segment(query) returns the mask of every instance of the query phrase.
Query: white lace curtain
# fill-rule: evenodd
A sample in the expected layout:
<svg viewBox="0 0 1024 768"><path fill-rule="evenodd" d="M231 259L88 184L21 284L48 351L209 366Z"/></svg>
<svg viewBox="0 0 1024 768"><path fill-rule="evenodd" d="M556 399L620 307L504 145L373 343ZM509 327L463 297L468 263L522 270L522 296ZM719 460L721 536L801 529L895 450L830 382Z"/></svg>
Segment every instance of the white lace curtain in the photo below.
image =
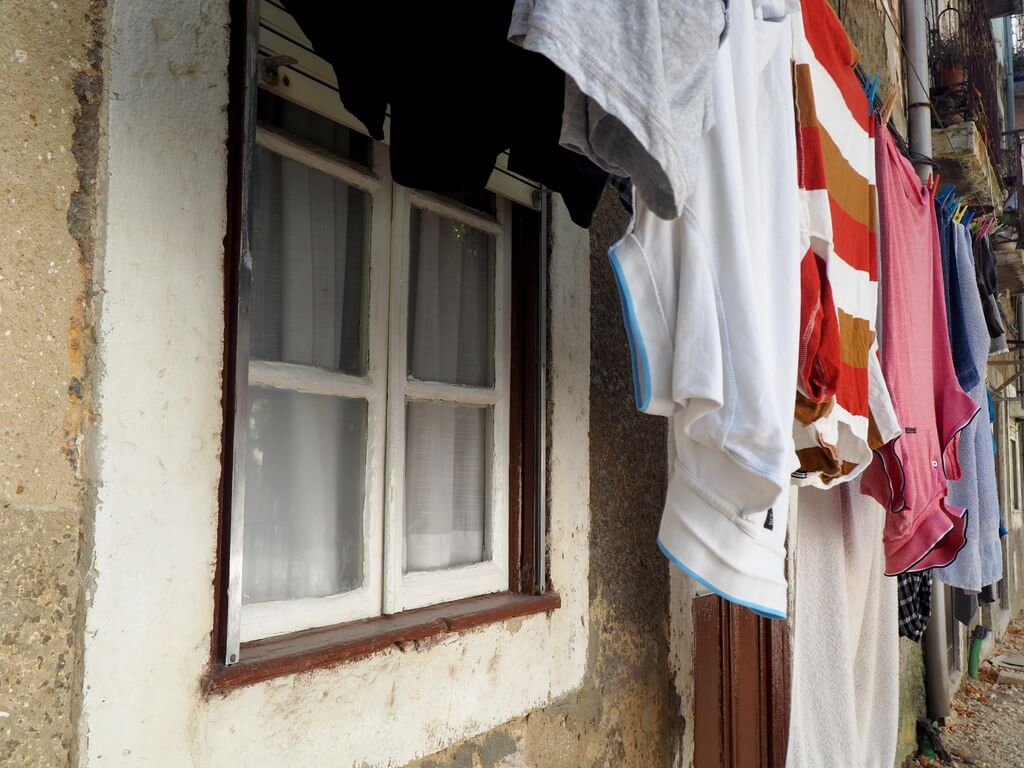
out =
<svg viewBox="0 0 1024 768"><path fill-rule="evenodd" d="M493 311L492 304L493 266L492 239L484 233L424 211L412 211L409 320L409 374L417 379L469 386L490 386L493 382ZM490 409L460 405L411 401L407 407L405 571L432 570L481 561L485 555L485 517Z"/></svg>
<svg viewBox="0 0 1024 768"><path fill-rule="evenodd" d="M243 578L243 601L249 603L329 595L351 590L362 584L364 536L362 525L365 462L366 402L251 386L246 470ZM368 197L321 173L261 149L255 158L254 237L254 284L250 304L250 357L283 361L357 374L364 372L362 283L365 272ZM412 211L409 314L409 375L418 379L476 386L493 384L493 241L488 235L427 212ZM405 571L431 570L480 561L486 554L487 467L489 462L490 409L455 404L409 401L406 405L406 529L404 559Z"/></svg>
<svg viewBox="0 0 1024 768"><path fill-rule="evenodd" d="M329 595L353 589L361 584L363 551L363 489L366 417L365 401L250 386L246 474L243 570L243 601L257 602ZM360 366L361 279L366 197L326 175L262 149L255 154L254 277L250 306L250 356L355 373Z"/></svg>

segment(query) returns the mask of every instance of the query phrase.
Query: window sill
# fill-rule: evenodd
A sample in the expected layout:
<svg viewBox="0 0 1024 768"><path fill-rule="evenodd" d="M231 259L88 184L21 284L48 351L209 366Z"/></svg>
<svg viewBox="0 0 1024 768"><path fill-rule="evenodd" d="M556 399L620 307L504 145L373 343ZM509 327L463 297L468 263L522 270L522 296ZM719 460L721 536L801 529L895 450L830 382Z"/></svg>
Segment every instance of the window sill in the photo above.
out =
<svg viewBox="0 0 1024 768"><path fill-rule="evenodd" d="M560 607L560 597L556 591L538 595L505 592L472 598L410 611L395 616L385 616L246 643L241 647L242 661L234 665L212 664L203 681L203 690L207 693L223 692L288 674L294 674L360 659L393 646L406 650L419 644L495 622L551 611Z"/></svg>

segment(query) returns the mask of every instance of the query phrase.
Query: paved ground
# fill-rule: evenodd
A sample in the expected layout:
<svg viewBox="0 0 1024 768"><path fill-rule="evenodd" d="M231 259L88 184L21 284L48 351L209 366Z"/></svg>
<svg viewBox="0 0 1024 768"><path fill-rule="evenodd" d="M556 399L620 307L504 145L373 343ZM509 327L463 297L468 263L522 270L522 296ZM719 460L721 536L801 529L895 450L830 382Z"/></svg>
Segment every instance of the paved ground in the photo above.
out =
<svg viewBox="0 0 1024 768"><path fill-rule="evenodd" d="M997 683L995 670L991 665L983 663L979 681L966 679L952 702L953 715L940 733L944 745L954 758L954 765L974 765L980 768L1024 768L1024 686ZM1012 623L996 651L996 655L1024 655L1024 619ZM912 766L941 766L939 762L919 758Z"/></svg>

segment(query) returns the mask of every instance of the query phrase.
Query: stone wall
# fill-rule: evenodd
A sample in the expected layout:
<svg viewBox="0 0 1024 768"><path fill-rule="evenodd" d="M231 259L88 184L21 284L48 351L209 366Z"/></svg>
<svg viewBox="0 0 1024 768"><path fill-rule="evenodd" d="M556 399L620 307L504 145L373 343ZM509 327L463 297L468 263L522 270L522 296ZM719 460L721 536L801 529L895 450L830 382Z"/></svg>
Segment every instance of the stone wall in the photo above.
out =
<svg viewBox="0 0 1024 768"><path fill-rule="evenodd" d="M80 688L81 608L85 593L83 562L87 560L90 488L83 478L88 433L93 419L91 405L92 290L102 102L104 2L100 0L6 3L0 31L0 255L0 493L0 765L39 768L67 765L74 757L77 696Z"/></svg>

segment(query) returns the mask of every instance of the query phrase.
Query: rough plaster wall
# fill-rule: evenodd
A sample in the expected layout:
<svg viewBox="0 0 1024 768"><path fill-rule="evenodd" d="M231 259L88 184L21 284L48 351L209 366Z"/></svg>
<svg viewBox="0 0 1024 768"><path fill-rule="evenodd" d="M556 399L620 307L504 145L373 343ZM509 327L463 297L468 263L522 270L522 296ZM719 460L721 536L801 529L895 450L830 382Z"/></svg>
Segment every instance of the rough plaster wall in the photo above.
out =
<svg viewBox="0 0 1024 768"><path fill-rule="evenodd" d="M4 361L0 384L0 764L7 766L65 766L72 757L79 681L81 562L86 546L85 512L89 505L88 485L81 480L82 445L91 419L91 381L89 367L92 333L90 312L100 119L104 24L103 0L63 0L59 2L5 2L0 33L0 279L0 358Z"/></svg>
<svg viewBox="0 0 1024 768"><path fill-rule="evenodd" d="M669 662L669 569L654 545L666 481L666 420L640 415L634 406L629 358L617 292L607 258L607 247L620 236L628 220L615 195L606 192L591 231L591 378L590 459L591 463L590 642L586 675L581 688L555 704L414 764L418 768L512 768L518 766L538 768L642 766L646 768L670 767L678 756L685 728ZM690 676L689 652L683 650L685 672L682 677ZM688 596L693 590L687 582L680 590ZM684 624L689 615L687 609L679 619Z"/></svg>
<svg viewBox="0 0 1024 768"><path fill-rule="evenodd" d="M861 53L860 62L867 73L880 75L878 98L883 101L890 90L896 90L897 100L892 116L898 131L905 137L907 130L905 107L905 89L900 38L897 32L901 20L899 0L830 0L853 42Z"/></svg>
<svg viewBox="0 0 1024 768"><path fill-rule="evenodd" d="M926 701L923 683L924 677L924 665L922 645L901 637L900 642L900 669L899 726L896 764L899 765L916 750L916 719L925 713Z"/></svg>
<svg viewBox="0 0 1024 768"><path fill-rule="evenodd" d="M589 474L590 284L587 233L572 226L562 204L552 205L550 419L551 578L563 601L558 611L493 624L411 647L393 647L360 660L246 686L224 694L203 694L201 682L209 657L221 441L221 393L226 165L224 143L227 132L227 4L214 0L120 0L112 3L107 112L106 207L97 345L104 369L97 379L96 498L93 556L94 585L87 613L79 766L291 766L334 768L396 767L530 713L578 689L586 671L589 636Z"/></svg>

